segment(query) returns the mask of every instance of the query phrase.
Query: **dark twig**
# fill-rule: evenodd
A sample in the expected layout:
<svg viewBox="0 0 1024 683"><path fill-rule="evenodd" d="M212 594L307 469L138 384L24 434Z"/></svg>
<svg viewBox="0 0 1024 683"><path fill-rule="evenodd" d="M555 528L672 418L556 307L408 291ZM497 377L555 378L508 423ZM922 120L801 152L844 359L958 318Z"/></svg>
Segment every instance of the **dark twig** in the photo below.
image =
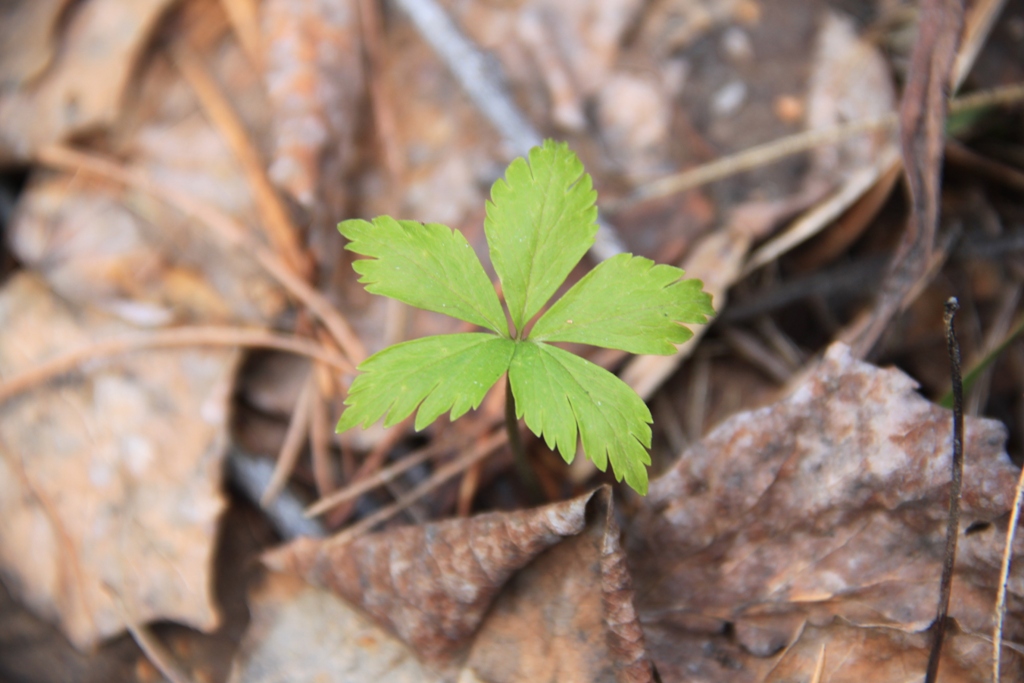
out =
<svg viewBox="0 0 1024 683"><path fill-rule="evenodd" d="M938 669L943 641L945 635L957 546L960 517L960 502L964 461L963 446L963 393L960 364L960 351L954 328L954 316L959 307L958 300L952 296L945 304L944 320L951 366L953 397L953 443L952 482L950 494L950 511L948 520L946 546L940 586L940 595L936 619L933 625L935 637L928 661L925 683L934 683L937 679Z"/></svg>

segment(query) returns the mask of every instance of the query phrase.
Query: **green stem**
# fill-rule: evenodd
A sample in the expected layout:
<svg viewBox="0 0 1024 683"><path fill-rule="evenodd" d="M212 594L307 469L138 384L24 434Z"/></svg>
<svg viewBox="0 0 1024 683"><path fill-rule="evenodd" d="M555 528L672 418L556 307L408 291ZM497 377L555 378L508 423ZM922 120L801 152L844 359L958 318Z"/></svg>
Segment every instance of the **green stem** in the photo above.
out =
<svg viewBox="0 0 1024 683"><path fill-rule="evenodd" d="M522 482L526 487L532 503L539 503L543 500L538 480L535 473L527 460L520 436L515 402L510 379L506 377L506 395L505 418L508 441L513 454L515 465Z"/></svg>

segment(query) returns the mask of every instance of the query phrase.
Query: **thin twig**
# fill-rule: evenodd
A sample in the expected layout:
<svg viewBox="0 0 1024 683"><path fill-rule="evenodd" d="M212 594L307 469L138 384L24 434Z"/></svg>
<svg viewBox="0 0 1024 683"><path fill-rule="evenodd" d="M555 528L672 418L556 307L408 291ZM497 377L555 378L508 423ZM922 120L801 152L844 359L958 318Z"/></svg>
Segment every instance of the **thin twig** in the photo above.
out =
<svg viewBox="0 0 1024 683"><path fill-rule="evenodd" d="M364 345L341 314L326 297L312 287L271 250L248 236L249 231L231 216L217 208L180 191L155 181L146 174L93 154L88 154L60 145L48 145L39 151L36 160L42 164L67 170L87 172L120 183L156 197L171 207L203 222L230 247L246 252L290 293L310 310L325 326L354 365L358 365L367 355Z"/></svg>
<svg viewBox="0 0 1024 683"><path fill-rule="evenodd" d="M253 67L258 70L262 68L263 58L262 38L259 25L258 12L255 0L221 0L221 4L243 51Z"/></svg>
<svg viewBox="0 0 1024 683"><path fill-rule="evenodd" d="M120 594L107 584L102 585L116 606L126 628L149 662L171 683L193 683L193 679L184 671L175 658L147 626L138 622L129 611Z"/></svg>
<svg viewBox="0 0 1024 683"><path fill-rule="evenodd" d="M310 411L316 389L315 380L310 372L304 383L297 402L293 410L271 479L260 499L260 506L266 508L275 499L284 488L297 463L308 434L308 426L310 422Z"/></svg>
<svg viewBox="0 0 1024 683"><path fill-rule="evenodd" d="M814 672L810 683L822 683L823 679L826 660L826 645L822 643L819 653Z"/></svg>
<svg viewBox="0 0 1024 683"><path fill-rule="evenodd" d="M294 270L306 279L312 270L312 263L300 243L297 229L290 218L288 210L270 180L265 165L238 115L202 62L188 46L179 42L169 50L172 61L194 92L204 113L225 140L239 163L249 185L268 240Z"/></svg>
<svg viewBox="0 0 1024 683"><path fill-rule="evenodd" d="M0 383L0 403L37 385L73 370L84 362L140 350L177 347L208 346L254 347L275 349L309 357L321 361L346 372L353 372L352 366L340 356L304 339L268 332L263 330L226 327L189 326L151 332L127 334L91 343L83 347L66 352L10 377Z"/></svg>
<svg viewBox="0 0 1024 683"><path fill-rule="evenodd" d="M405 472L444 452L449 448L458 445L435 440L431 444L409 454L393 464L361 479L354 479L351 484L318 501L304 512L307 517L314 517L320 515L377 487L389 483ZM476 438L479 434L475 431L469 438Z"/></svg>
<svg viewBox="0 0 1024 683"><path fill-rule="evenodd" d="M897 112L851 122L828 127L808 130L761 144L683 172L669 176L639 187L629 196L608 206L613 210L637 203L682 192L776 162L793 155L809 151L822 146L838 144L860 134L894 130L898 122ZM1024 100L1024 82L973 93L950 101L949 110L950 115L998 105L1004 105Z"/></svg>
<svg viewBox="0 0 1024 683"><path fill-rule="evenodd" d="M429 478L399 498L393 503L381 509L331 538L326 544L332 547L344 545L405 509L448 481L481 460L506 443L508 438L507 433L503 430L499 430L484 440L473 450L441 467Z"/></svg>
<svg viewBox="0 0 1024 683"><path fill-rule="evenodd" d="M950 494L950 509L947 526L946 542L937 615L934 624L934 642L928 660L925 683L936 683L942 646L946 630L960 522L960 503L964 462L963 445L963 396L960 366L960 350L954 327L954 316L959 307L957 299L951 297L945 304L944 320L947 340L947 347L950 359L954 401L952 438L953 442L952 479Z"/></svg>
<svg viewBox="0 0 1024 683"><path fill-rule="evenodd" d="M405 162L397 131L398 127L393 103L387 95L386 81L381 75L384 69L385 57L382 45L382 25L378 0L358 0L357 5L363 45L369 74L368 83L377 140L383 153L385 164L394 181L399 181L405 176Z"/></svg>
<svg viewBox="0 0 1024 683"><path fill-rule="evenodd" d="M329 422L328 409L328 396L324 388L330 384L320 381L325 367L318 365L313 369L310 380L315 384L315 390L311 406L309 429L309 440L312 459L314 480L318 495L323 496L332 492L337 488L336 473L331 456L330 443L333 431Z"/></svg>
<svg viewBox="0 0 1024 683"><path fill-rule="evenodd" d="M386 431L382 439L378 442L359 466L352 478L351 484L355 484L364 479L370 477L379 471L386 460L388 455L407 433L408 428L412 422L411 417L404 420L392 429ZM345 523L355 509L355 502L344 503L332 510L328 520L328 525L332 528L336 528Z"/></svg>
<svg viewBox="0 0 1024 683"><path fill-rule="evenodd" d="M1024 469L1022 469L1018 480L1013 507L1007 532L1001 567L999 586L995 610L996 622L993 634L993 652L992 679L993 683L999 683L1000 675L1002 642L1006 608L1006 603L1012 555L1012 550L1024 498Z"/></svg>

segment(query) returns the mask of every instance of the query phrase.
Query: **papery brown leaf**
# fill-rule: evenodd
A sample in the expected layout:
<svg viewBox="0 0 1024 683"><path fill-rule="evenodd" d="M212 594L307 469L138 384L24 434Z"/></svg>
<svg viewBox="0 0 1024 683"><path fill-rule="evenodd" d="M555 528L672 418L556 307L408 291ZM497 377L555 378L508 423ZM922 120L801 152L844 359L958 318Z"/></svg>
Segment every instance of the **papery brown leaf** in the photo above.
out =
<svg viewBox="0 0 1024 683"><path fill-rule="evenodd" d="M55 35L61 15L71 0L8 0L0 6L0 87L18 86L38 76L51 61L55 52Z"/></svg>
<svg viewBox="0 0 1024 683"><path fill-rule="evenodd" d="M250 598L252 620L233 665L228 683L278 683L282 681L331 681L393 683L439 683L442 679L419 661L406 645L327 589L316 588L291 575L271 573Z"/></svg>
<svg viewBox="0 0 1024 683"><path fill-rule="evenodd" d="M645 650L643 635L634 610L631 580L619 542L619 529L613 517L610 489L601 489L591 501L586 526L580 534L560 542L510 579L476 635L460 680L477 680L492 683L511 683L543 680L644 682L652 680L651 666Z"/></svg>
<svg viewBox="0 0 1024 683"><path fill-rule="evenodd" d="M838 615L857 627L893 629L913 633L925 630L933 619L942 561L948 500L951 414L916 395L914 381L896 369L879 369L853 359L847 346L831 346L820 366L789 398L763 409L734 416L684 453L675 468L654 483L630 534L640 617L648 627L651 652L667 681L686 664L677 653L701 651L679 643L693 637L730 648L729 665L715 664L709 654L698 667L719 672L727 680L760 680L765 668L753 655L769 657L798 638L803 620L828 621ZM989 632L996 589L996 574L1017 472L1002 449L1005 429L994 421L971 419L966 428L962 534L955 575L951 614L967 632ZM1020 601L1024 571L1015 565L1010 592ZM1022 633L1020 614L1008 617L1008 633Z"/></svg>
<svg viewBox="0 0 1024 683"><path fill-rule="evenodd" d="M202 629L214 628L220 619L211 594L211 565L218 519L224 505L220 485L231 383L237 351L189 349L145 352L118 359L114 365L34 389L0 406L0 558L0 571L19 600L44 617L59 624L73 644L84 649L124 628L123 609L138 623L161 619L174 620ZM35 276L24 272L7 281L0 293L0 378L19 371L71 346L84 346L88 340L124 332L125 325L94 309L73 309L57 297Z"/></svg>
<svg viewBox="0 0 1024 683"><path fill-rule="evenodd" d="M259 324L273 318L285 303L281 292L250 255L224 245L206 226L165 203L126 189L115 183L72 172L34 176L26 188L9 231L10 247L24 265L41 272L55 292L72 303L97 306L129 322L146 327L176 321L242 321ZM162 186L202 201L254 225L256 214L249 189L229 148L192 104L184 108L176 104L183 84L180 75L165 65L155 65L139 77L143 95L131 126L120 131L132 153L126 168L143 172ZM236 67L228 75L239 75L238 59L223 58Z"/></svg>
<svg viewBox="0 0 1024 683"><path fill-rule="evenodd" d="M458 649L477 628L490 603L509 577L546 549L582 530L589 495L566 502L518 513L482 515L465 520L452 520L420 527L408 527L364 537L343 545L303 538L265 555L264 562L273 570L291 572L318 586L327 587L362 609L428 658L440 658Z"/></svg>
<svg viewBox="0 0 1024 683"><path fill-rule="evenodd" d="M357 539L346 545L302 539L270 553L263 559L270 568L299 575L314 585L326 587L364 611L451 678L458 672L459 680L532 681L542 672L558 672L557 681L648 681L652 675L633 608L630 580L618 539L619 531L612 514L610 489L605 488L575 499L527 511L486 514L467 519L399 529Z"/></svg>
<svg viewBox="0 0 1024 683"><path fill-rule="evenodd" d="M925 633L907 633L899 630L858 628L838 619L823 627L808 626L793 647L786 651L764 679L764 683L780 683L810 679L823 648L825 663L822 680L831 683L861 683L865 681L903 681L920 679L918 672L924 672L932 637ZM987 638L961 633L947 633L938 681L945 683L989 683L991 679L990 663L991 645ZM1002 681L1018 681L1022 672L1019 659L1015 659L1012 665L1004 668Z"/></svg>
<svg viewBox="0 0 1024 683"><path fill-rule="evenodd" d="M272 179L304 206L312 207L319 198L325 162L330 161L325 182L340 184L352 158L357 123L355 114L364 91L357 2L350 0L269 0L260 7L266 47L264 77L269 97L275 132L275 152L269 171Z"/></svg>
<svg viewBox="0 0 1024 683"><path fill-rule="evenodd" d="M41 79L22 83L20 88L2 94L0 102L0 162L25 161L40 147L48 143L61 141L78 132L95 130L115 123L120 112L125 91L135 71L138 58L147 44L158 20L173 0L91 0L78 3L69 12L60 40L60 48L53 63Z"/></svg>

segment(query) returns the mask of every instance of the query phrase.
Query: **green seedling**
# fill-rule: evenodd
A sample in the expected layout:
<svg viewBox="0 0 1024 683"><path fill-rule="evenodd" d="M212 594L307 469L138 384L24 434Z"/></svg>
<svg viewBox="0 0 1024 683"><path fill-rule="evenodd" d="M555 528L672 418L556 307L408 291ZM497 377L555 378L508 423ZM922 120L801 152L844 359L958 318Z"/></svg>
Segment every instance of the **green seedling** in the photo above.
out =
<svg viewBox="0 0 1024 683"><path fill-rule="evenodd" d="M480 405L486 393L507 371L510 442L517 443L516 421L524 418L528 428L571 463L580 437L584 452L602 472L610 461L614 475L643 495L647 490L652 417L642 398L612 373L551 343L572 342L644 354L671 354L694 334L682 323L703 324L712 313L711 299L697 279L682 280L683 270L625 253L602 262L537 317L594 242L597 229L596 192L578 157L563 143L548 141L511 163L504 177L493 184L484 227L492 261L504 294L508 316L473 249L462 234L443 225L378 217L372 221L346 220L338 226L351 251L369 258L353 262L367 291L467 321L488 331L431 336L389 346L361 363L336 430L340 433L359 424L365 428L385 415L384 426L393 426L416 411L415 430L422 430L447 411L452 421Z"/></svg>

